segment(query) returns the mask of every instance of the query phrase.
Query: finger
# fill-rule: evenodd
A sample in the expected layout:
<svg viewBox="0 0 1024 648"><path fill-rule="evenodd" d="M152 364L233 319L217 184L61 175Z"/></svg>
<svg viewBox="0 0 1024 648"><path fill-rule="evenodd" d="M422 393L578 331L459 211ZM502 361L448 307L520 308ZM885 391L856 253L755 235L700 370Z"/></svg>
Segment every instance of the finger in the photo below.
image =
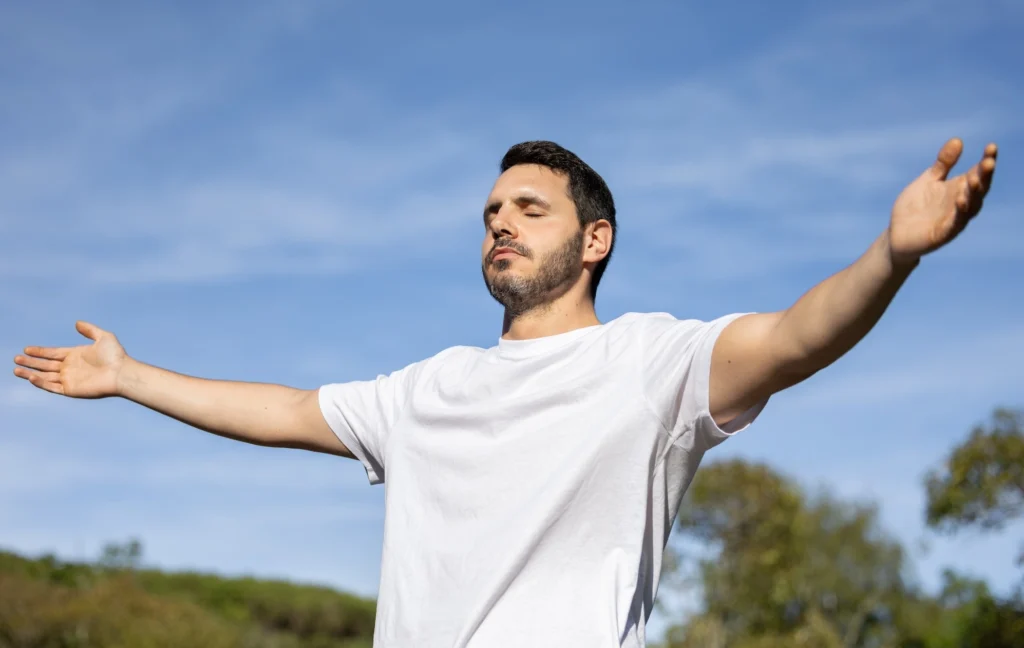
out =
<svg viewBox="0 0 1024 648"><path fill-rule="evenodd" d="M23 367L15 367L14 374L18 377L26 380L35 386L41 388L58 393L63 393L63 387L60 381L59 374L54 372L43 372L30 370ZM59 389L57 392L52 385L57 385Z"/></svg>
<svg viewBox="0 0 1024 648"><path fill-rule="evenodd" d="M98 339L105 331L90 323L82 321L78 321L76 324L76 330L85 337L94 341Z"/></svg>
<svg viewBox="0 0 1024 648"><path fill-rule="evenodd" d="M958 193L955 203L958 217L959 216L967 213L970 203L969 197L966 191L962 191Z"/></svg>
<svg viewBox="0 0 1024 648"><path fill-rule="evenodd" d="M982 159L977 166L979 171L979 175L982 189L985 193L989 190L996 166L996 162L998 153L998 148L995 143L990 143L985 148Z"/></svg>
<svg viewBox="0 0 1024 648"><path fill-rule="evenodd" d="M15 357L14 361L18 365L39 371L54 372L59 372L61 363L58 361L20 355Z"/></svg>
<svg viewBox="0 0 1024 648"><path fill-rule="evenodd" d="M956 210L952 227L952 235L957 235L966 228L969 223L978 212L980 205L973 200L970 194L965 191L956 199Z"/></svg>
<svg viewBox="0 0 1024 648"><path fill-rule="evenodd" d="M962 188L958 195L956 202L956 227L958 231L964 227L979 213L985 196L983 191L978 191L972 190L969 184L969 180L965 180Z"/></svg>
<svg viewBox="0 0 1024 648"><path fill-rule="evenodd" d="M968 198L966 207L961 211L959 212L959 216L968 221L973 219L980 212L984 197L982 193L972 193Z"/></svg>
<svg viewBox="0 0 1024 648"><path fill-rule="evenodd" d="M19 377L28 380L40 379L46 381L52 381L59 380L59 372L46 372L34 370L19 366L14 368L14 374Z"/></svg>
<svg viewBox="0 0 1024 648"><path fill-rule="evenodd" d="M38 377L44 374L38 374L29 378L29 382L36 387L52 393L64 395L63 385L58 380L48 380Z"/></svg>
<svg viewBox="0 0 1024 648"><path fill-rule="evenodd" d="M932 167L933 174L938 178L944 180L958 161L963 149L963 142L958 138L953 138L946 142L940 150L935 163Z"/></svg>
<svg viewBox="0 0 1024 648"><path fill-rule="evenodd" d="M972 219L980 212L986 193L984 189L979 189L977 190L970 190L968 197L968 205L966 209L966 216L968 219Z"/></svg>
<svg viewBox="0 0 1024 648"><path fill-rule="evenodd" d="M969 184L969 180L966 175L954 178L949 183L954 196L954 200L956 211L958 217L966 213L968 209L971 199L971 193Z"/></svg>
<svg viewBox="0 0 1024 648"><path fill-rule="evenodd" d="M35 357L60 361L65 359L72 349L67 347L56 348L50 347L45 347L29 346L24 349L24 354Z"/></svg>
<svg viewBox="0 0 1024 648"><path fill-rule="evenodd" d="M984 150L982 160L971 169L966 175L967 189L967 206L961 209L958 204L958 208L967 219L971 219L979 213L982 207L984 199L990 187L996 164L998 149L994 143L989 143Z"/></svg>
<svg viewBox="0 0 1024 648"><path fill-rule="evenodd" d="M972 194L982 192L982 183L980 165L980 163L972 167L966 174L967 186L968 191Z"/></svg>

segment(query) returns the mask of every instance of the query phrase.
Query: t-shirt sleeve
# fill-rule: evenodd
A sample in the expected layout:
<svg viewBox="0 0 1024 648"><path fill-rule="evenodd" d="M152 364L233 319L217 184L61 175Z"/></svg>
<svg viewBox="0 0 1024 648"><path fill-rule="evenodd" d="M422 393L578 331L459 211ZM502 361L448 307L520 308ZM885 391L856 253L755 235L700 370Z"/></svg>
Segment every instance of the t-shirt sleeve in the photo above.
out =
<svg viewBox="0 0 1024 648"><path fill-rule="evenodd" d="M725 425L719 426L710 414L709 391L712 352L718 337L727 325L744 314L740 313L725 316L708 322L693 320L681 320L661 314L648 317L642 337L642 367L645 392L649 403L660 417L674 444L692 435L692 440L705 450L717 445L730 436L749 427L766 405L767 399L751 408Z"/></svg>
<svg viewBox="0 0 1024 648"><path fill-rule="evenodd" d="M385 457L388 438L409 396L417 365L411 365L403 369L387 375L381 375L373 380L328 384L321 387L318 394L320 409L327 423L340 440L363 465L371 484L383 483L385 475Z"/></svg>

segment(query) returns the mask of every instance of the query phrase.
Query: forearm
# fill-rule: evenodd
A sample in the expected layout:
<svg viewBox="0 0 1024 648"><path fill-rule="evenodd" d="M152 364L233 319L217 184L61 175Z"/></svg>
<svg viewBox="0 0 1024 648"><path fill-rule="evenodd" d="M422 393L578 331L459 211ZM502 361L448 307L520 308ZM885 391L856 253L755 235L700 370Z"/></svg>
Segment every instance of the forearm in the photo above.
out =
<svg viewBox="0 0 1024 648"><path fill-rule="evenodd" d="M935 163L902 191L893 205L888 228L855 263L814 287L787 310L739 317L728 324L714 342L709 383L709 407L716 422L728 421L776 393L798 383L833 363L861 340L879 320L922 256L950 243L979 211L994 173L997 148L993 143L986 147L983 160L962 176L947 177L961 155L962 142L955 138L944 144Z"/></svg>
<svg viewBox="0 0 1024 648"><path fill-rule="evenodd" d="M142 363L128 358L118 375L118 392L120 396L199 429L225 437L260 445L302 447L301 443L292 443L300 435L302 402L310 397L310 392L278 385L214 380L191 377Z"/></svg>
<svg viewBox="0 0 1024 648"><path fill-rule="evenodd" d="M826 367L842 356L861 340L879 320L917 263L894 263L890 249L887 229L856 262L812 288L781 316L772 335L780 342L780 347L788 350L792 372L799 376L808 376Z"/></svg>

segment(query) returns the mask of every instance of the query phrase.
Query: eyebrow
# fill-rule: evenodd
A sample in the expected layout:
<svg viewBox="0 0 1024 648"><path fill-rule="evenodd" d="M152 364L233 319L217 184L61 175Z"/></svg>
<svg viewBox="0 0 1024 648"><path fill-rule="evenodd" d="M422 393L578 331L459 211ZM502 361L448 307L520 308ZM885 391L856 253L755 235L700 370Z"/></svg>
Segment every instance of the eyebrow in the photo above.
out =
<svg viewBox="0 0 1024 648"><path fill-rule="evenodd" d="M539 207L545 210L551 210L551 204L536 194L521 194L512 199L514 203L521 207L531 205ZM486 207L484 211L484 216L485 220L491 215L495 213L500 209L502 201L491 201Z"/></svg>

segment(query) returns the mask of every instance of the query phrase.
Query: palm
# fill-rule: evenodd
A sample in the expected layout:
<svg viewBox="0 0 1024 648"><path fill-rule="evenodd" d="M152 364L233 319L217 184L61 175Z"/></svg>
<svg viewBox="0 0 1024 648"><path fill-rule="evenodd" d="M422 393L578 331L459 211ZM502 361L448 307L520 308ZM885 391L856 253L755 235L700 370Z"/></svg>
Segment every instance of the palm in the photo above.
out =
<svg viewBox="0 0 1024 648"><path fill-rule="evenodd" d="M955 139L945 143L934 166L926 171L903 190L894 203L889 231L890 246L894 257L899 260L913 260L942 246L954 239L980 210L990 185L994 170L997 150L994 144L988 145L980 162L965 173L948 179L949 172L959 159L962 149L960 140Z"/></svg>
<svg viewBox="0 0 1024 648"><path fill-rule="evenodd" d="M125 351L114 335L84 322L79 322L76 327L83 335L94 340L93 344L74 347L55 348L51 347L27 347L24 355L15 358L16 365L15 374L30 381L35 386L51 392L77 398L100 398L115 395L117 391L117 377L126 357Z"/></svg>
<svg viewBox="0 0 1024 648"><path fill-rule="evenodd" d="M116 386L116 375L119 362L123 357L123 351L112 336L100 340L91 345L74 347L62 363L59 374L65 395L84 398L101 396L113 391Z"/></svg>

